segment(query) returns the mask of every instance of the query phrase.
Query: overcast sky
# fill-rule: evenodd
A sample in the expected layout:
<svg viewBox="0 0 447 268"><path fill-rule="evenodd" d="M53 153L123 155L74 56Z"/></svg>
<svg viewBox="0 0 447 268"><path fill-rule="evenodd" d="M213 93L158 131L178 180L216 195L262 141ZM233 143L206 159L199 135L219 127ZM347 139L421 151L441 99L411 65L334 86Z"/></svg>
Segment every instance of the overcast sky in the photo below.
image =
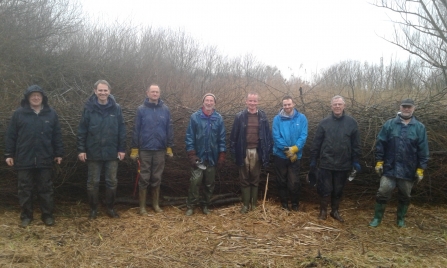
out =
<svg viewBox="0 0 447 268"><path fill-rule="evenodd" d="M385 64L392 59L404 60L409 56L404 51L383 40L380 36L392 37L393 27L384 10L376 7L364 0L197 0L80 0L85 12L98 19L113 21L117 18L126 21L130 20L136 25L150 25L156 28L160 27L183 31L205 46L208 45L215 46L221 54L236 57L252 53L259 62L278 67L286 78L292 75L308 78L311 74L344 60L357 60L363 62L378 63L383 56Z"/></svg>

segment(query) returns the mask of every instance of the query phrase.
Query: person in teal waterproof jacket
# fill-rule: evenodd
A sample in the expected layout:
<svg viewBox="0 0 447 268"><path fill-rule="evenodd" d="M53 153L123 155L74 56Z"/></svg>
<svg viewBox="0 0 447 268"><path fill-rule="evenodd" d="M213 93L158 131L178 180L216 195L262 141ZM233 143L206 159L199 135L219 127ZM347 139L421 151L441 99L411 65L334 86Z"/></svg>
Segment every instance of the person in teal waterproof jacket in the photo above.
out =
<svg viewBox="0 0 447 268"><path fill-rule="evenodd" d="M397 223L398 227L405 227L405 218L410 202L412 187L423 179L424 170L427 168L427 164L429 157L428 141L425 126L414 117L413 114L416 107L412 99L406 99L401 102L400 111L396 117L387 121L383 126L377 137L376 148L376 171L380 177L380 186L376 196L375 212L373 220L369 224L370 227L376 227L381 223L385 209L386 204L391 197L393 190L397 187L398 191Z"/></svg>
<svg viewBox="0 0 447 268"><path fill-rule="evenodd" d="M191 175L187 201L187 208L186 215L191 216L194 211L194 206L200 202L202 207L202 212L206 215L210 213L209 208L210 200L214 190L215 183L216 165L219 170L225 165L226 147L226 131L222 117L215 109L216 99L215 95L211 93L206 93L202 100L203 104L201 108L191 115L187 130L185 139L187 155L191 166ZM199 189L201 184L203 184L204 199L199 200Z"/></svg>

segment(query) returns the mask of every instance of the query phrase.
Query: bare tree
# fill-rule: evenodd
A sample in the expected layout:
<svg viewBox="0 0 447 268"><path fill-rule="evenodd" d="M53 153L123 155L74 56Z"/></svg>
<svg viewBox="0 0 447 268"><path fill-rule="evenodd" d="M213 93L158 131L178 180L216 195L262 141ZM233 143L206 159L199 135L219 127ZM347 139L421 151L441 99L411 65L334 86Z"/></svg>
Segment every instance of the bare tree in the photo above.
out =
<svg viewBox="0 0 447 268"><path fill-rule="evenodd" d="M381 8L384 8L397 16L397 18L392 20L395 24L395 30L393 39L385 39L414 55L420 58L432 68L436 69L442 77L444 81L444 88L447 83L447 0L375 0L374 5Z"/></svg>

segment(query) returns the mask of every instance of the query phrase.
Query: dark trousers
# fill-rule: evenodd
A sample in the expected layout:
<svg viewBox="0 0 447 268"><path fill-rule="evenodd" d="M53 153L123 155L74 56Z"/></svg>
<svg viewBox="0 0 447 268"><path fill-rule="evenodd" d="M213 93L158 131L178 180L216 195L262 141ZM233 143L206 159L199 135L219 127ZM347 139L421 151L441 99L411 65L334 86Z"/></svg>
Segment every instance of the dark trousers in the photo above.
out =
<svg viewBox="0 0 447 268"><path fill-rule="evenodd" d="M101 172L104 168L104 175L107 189L117 189L117 178L118 160L100 161L102 160L94 160L90 161L87 161L88 169L87 191L98 191L99 187L100 178Z"/></svg>
<svg viewBox="0 0 447 268"><path fill-rule="evenodd" d="M340 171L330 170L319 168L317 178L317 190L318 194L322 197L326 197L331 196L331 200L332 204L338 204L342 196L344 187L346 183L348 175L349 175L349 171Z"/></svg>
<svg viewBox="0 0 447 268"><path fill-rule="evenodd" d="M277 179L276 180L279 196L281 203L288 203L288 199L289 195L292 204L298 204L300 185L299 175L300 167L300 160L298 160L293 163L288 159L284 159L276 156L274 156L274 167Z"/></svg>
<svg viewBox="0 0 447 268"><path fill-rule="evenodd" d="M40 208L42 215L42 219L49 217L53 217L54 204L53 197L52 169L48 168L34 168L36 169L18 170L18 192L19 202L22 209L20 219L33 219L33 192L34 186L37 190L37 192L39 199Z"/></svg>

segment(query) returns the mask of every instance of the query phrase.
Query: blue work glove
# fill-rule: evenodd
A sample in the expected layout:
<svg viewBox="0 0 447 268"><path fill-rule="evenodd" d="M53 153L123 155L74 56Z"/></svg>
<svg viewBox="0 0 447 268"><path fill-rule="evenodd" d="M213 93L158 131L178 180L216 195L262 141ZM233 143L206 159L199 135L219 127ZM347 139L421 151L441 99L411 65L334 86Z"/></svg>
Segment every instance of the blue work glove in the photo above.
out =
<svg viewBox="0 0 447 268"><path fill-rule="evenodd" d="M358 172L362 171L361 170L361 167L359 163L357 162L353 162L352 165L354 169Z"/></svg>

